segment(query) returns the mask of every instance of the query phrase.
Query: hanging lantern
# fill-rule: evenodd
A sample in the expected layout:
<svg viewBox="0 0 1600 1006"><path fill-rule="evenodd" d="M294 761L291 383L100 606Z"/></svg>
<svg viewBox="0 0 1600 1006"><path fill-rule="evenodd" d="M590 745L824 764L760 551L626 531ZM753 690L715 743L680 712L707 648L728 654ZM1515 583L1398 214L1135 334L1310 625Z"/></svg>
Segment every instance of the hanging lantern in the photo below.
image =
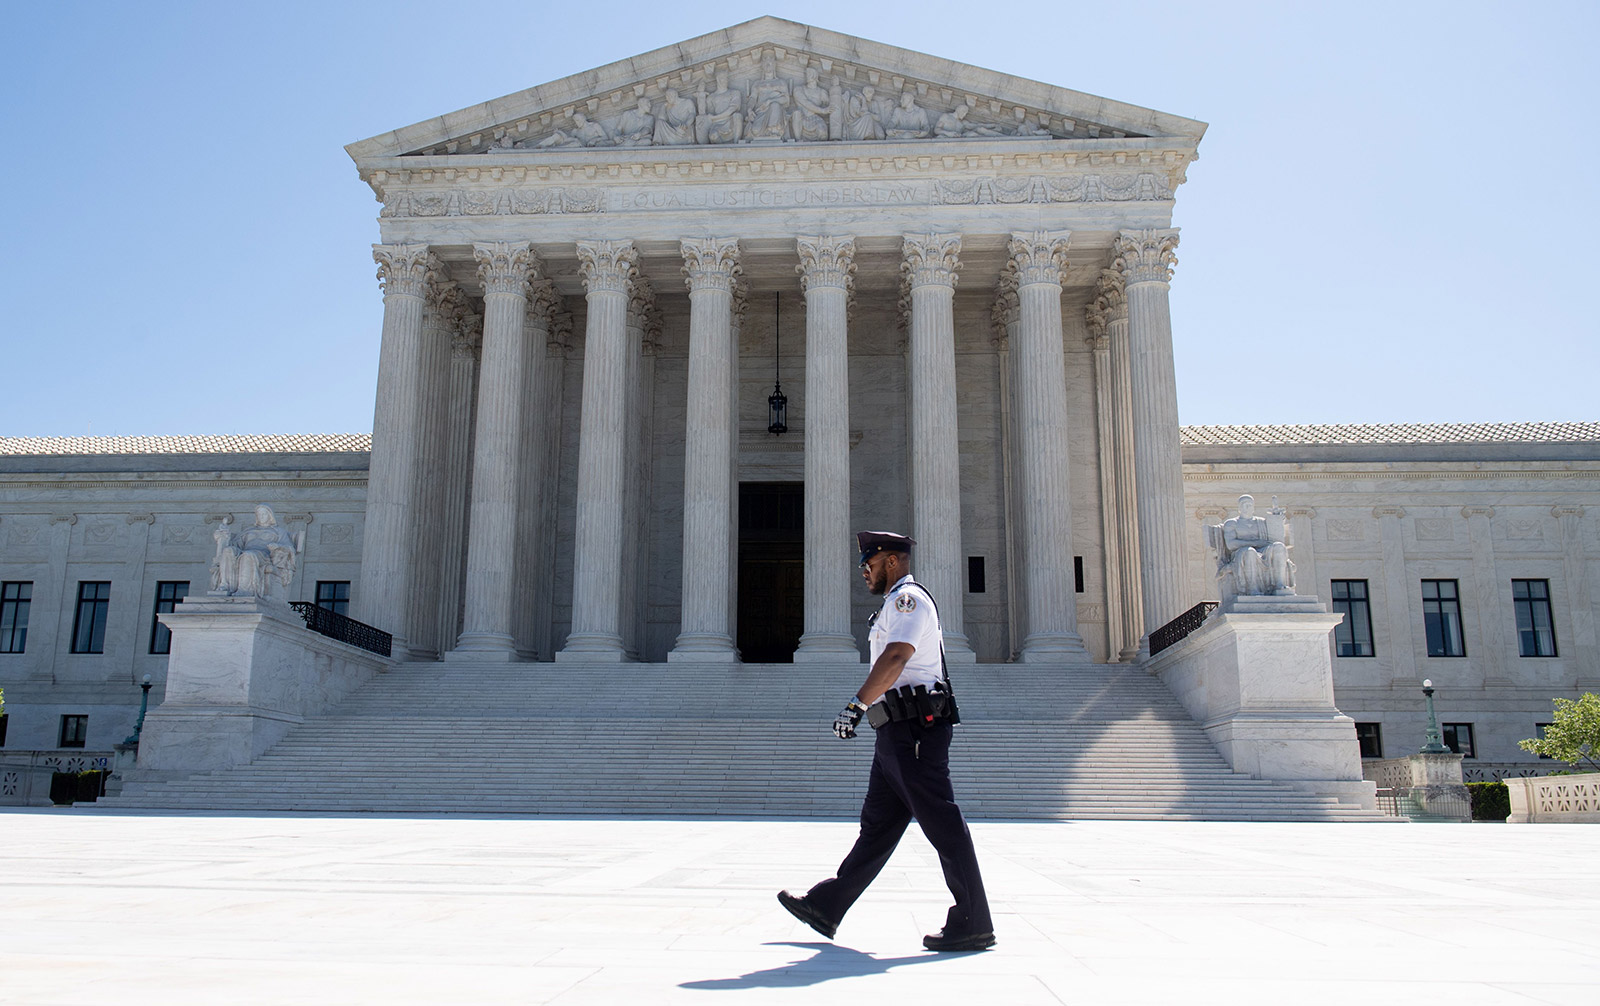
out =
<svg viewBox="0 0 1600 1006"><path fill-rule="evenodd" d="M775 381L774 392L769 398L769 432L775 436L787 432L787 397L783 394L779 377L779 344L781 317L780 295L776 292L774 296L775 316L774 339L774 367Z"/></svg>

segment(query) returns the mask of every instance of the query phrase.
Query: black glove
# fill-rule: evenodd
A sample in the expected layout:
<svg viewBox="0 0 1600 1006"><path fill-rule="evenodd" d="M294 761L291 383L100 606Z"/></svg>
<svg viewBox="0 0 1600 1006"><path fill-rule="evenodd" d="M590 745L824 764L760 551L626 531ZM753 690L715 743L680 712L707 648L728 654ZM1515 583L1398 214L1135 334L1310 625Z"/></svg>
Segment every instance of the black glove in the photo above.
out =
<svg viewBox="0 0 1600 1006"><path fill-rule="evenodd" d="M856 728L867 709L866 705L862 703L858 697L852 696L833 723L833 730L836 736L841 739L849 739L856 736Z"/></svg>

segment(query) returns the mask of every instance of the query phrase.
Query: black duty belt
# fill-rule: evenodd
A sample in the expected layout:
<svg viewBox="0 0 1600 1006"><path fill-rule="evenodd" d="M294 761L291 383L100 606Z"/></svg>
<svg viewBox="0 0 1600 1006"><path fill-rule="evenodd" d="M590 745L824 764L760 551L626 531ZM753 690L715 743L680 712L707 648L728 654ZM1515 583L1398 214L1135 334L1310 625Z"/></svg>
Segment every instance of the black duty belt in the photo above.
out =
<svg viewBox="0 0 1600 1006"><path fill-rule="evenodd" d="M943 683L936 683L932 691L925 685L908 685L886 692L881 701L876 702L869 707L866 715L869 725L877 729L890 722L909 720L920 720L927 723L954 718L953 696L943 688Z"/></svg>

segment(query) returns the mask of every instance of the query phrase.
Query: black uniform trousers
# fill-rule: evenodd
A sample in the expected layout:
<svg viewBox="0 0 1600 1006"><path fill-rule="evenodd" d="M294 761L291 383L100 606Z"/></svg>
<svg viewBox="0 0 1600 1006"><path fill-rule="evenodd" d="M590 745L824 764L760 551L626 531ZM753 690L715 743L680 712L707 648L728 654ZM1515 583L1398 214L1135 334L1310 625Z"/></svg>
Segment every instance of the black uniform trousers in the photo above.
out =
<svg viewBox="0 0 1600 1006"><path fill-rule="evenodd" d="M805 900L836 924L883 869L913 817L938 854L947 884L956 901L946 917L945 935L955 936L993 932L993 924L970 833L953 793L947 760L954 727L947 719L928 724L915 720L889 722L876 731L874 758L860 819L861 829L856 843L838 869L836 877L819 883L808 892Z"/></svg>

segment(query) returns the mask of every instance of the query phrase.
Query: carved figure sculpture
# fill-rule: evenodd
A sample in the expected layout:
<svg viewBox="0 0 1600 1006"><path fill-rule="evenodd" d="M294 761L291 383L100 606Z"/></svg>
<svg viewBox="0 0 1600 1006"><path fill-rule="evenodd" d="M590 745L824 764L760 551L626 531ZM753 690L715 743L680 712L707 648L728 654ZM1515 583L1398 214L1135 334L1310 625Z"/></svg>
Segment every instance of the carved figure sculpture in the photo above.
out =
<svg viewBox="0 0 1600 1006"><path fill-rule="evenodd" d="M858 141L884 139L884 131L873 110L872 103L875 91L870 85L862 91L850 91L845 94L843 102L843 125L842 130L844 139Z"/></svg>
<svg viewBox="0 0 1600 1006"><path fill-rule="evenodd" d="M265 504L255 507L255 524L235 534L231 516L224 519L213 535L216 551L211 566L211 595L271 597L271 584L275 580L286 590L290 584L296 571L298 557L303 550L304 532L293 535L279 525L271 508Z"/></svg>
<svg viewBox="0 0 1600 1006"><path fill-rule="evenodd" d="M886 124L886 134L888 138L925 138L929 136L931 128L927 111L916 105L912 91L903 91L900 97L899 105L891 112L889 120Z"/></svg>
<svg viewBox="0 0 1600 1006"><path fill-rule="evenodd" d="M1288 558L1292 537L1285 510L1274 504L1265 517L1254 516L1254 498L1247 494L1239 497L1238 516L1205 528L1206 544L1215 551L1217 562L1217 577L1223 600L1228 601L1238 596L1265 595L1294 595L1294 565Z"/></svg>
<svg viewBox="0 0 1600 1006"><path fill-rule="evenodd" d="M572 117L575 127L571 132L557 130L548 137L538 143L538 148L567 147L590 147L610 145L612 141L609 134L601 123L591 120L581 111L575 111Z"/></svg>
<svg viewBox="0 0 1600 1006"><path fill-rule="evenodd" d="M744 118L742 112L743 97L741 92L730 88L728 72L719 69L715 75L716 90L706 95L703 91L699 96L700 113L695 120L695 139L699 144L716 144L737 142L742 137Z"/></svg>
<svg viewBox="0 0 1600 1006"><path fill-rule="evenodd" d="M790 84L777 75L775 56L767 53L762 56L760 64L761 78L751 83L746 124L746 137L751 140L768 139L785 139L788 125L788 109L791 98Z"/></svg>
<svg viewBox="0 0 1600 1006"><path fill-rule="evenodd" d="M649 146L653 140L656 118L652 113L649 99L641 97L636 107L625 112L619 117L616 143L620 146Z"/></svg>
<svg viewBox="0 0 1600 1006"><path fill-rule="evenodd" d="M665 92L661 114L656 117L654 143L658 145L685 145L695 143L695 123L697 111L694 101L686 96L680 96L677 90L668 88Z"/></svg>
<svg viewBox="0 0 1600 1006"><path fill-rule="evenodd" d="M805 83L793 91L793 100L798 107L792 114L791 133L796 140L828 140L830 130L830 117L834 112L828 90L820 85L817 68L808 66L805 71Z"/></svg>
<svg viewBox="0 0 1600 1006"><path fill-rule="evenodd" d="M500 153L523 149L523 145L519 142L514 140L508 132L497 139L483 152L487 154Z"/></svg>
<svg viewBox="0 0 1600 1006"><path fill-rule="evenodd" d="M936 123L934 130L936 136L950 138L959 138L965 136L996 136L1005 135L999 129L966 121L970 108L965 103L959 105L951 112L940 115Z"/></svg>

